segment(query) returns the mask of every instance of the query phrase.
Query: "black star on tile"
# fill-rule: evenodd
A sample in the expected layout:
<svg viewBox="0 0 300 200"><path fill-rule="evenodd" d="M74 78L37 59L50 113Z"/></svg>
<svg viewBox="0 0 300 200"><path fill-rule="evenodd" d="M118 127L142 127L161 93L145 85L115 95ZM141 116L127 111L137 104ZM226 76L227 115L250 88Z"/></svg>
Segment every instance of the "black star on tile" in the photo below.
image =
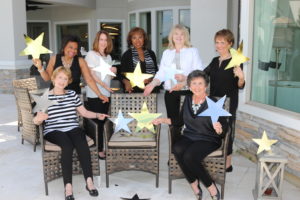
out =
<svg viewBox="0 0 300 200"><path fill-rule="evenodd" d="M121 197L122 200L151 200L149 199L140 199L138 195L136 194L131 198L123 198Z"/></svg>

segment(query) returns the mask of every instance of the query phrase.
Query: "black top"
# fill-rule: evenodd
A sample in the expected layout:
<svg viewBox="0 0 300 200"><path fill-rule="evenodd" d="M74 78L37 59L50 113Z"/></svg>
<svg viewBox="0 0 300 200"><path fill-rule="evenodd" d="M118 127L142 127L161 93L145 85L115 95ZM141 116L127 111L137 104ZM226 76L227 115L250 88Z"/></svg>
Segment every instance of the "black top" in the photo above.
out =
<svg viewBox="0 0 300 200"><path fill-rule="evenodd" d="M79 57L77 56L76 55L73 59L72 64L70 68L72 75L72 80L73 80L65 89L69 90L73 90L77 93L75 94L81 94L80 82L81 74L81 69L79 63ZM54 71L57 67L62 66L63 66L62 61L62 56L61 54L57 54L56 56L56 60L54 66ZM53 87L52 82L50 88L51 90Z"/></svg>
<svg viewBox="0 0 300 200"><path fill-rule="evenodd" d="M133 57L131 48L130 48L123 54L121 60L120 75L120 80L127 79L124 74L124 73L128 72L132 72L134 71L136 66L134 66L133 61ZM153 60L155 70L152 70L156 72L152 74L155 75L158 70L157 62L155 53L151 50L147 49L152 60ZM146 70L146 62L144 61L140 61L140 64L142 73L147 73ZM143 89L140 88L136 86L134 87L133 88L133 92L136 93L143 92ZM159 93L159 86L154 88L153 92L157 93L158 91Z"/></svg>
<svg viewBox="0 0 300 200"><path fill-rule="evenodd" d="M218 121L222 124L223 133L219 135L215 131L212 124L211 119L209 116L196 116L206 110L208 107L206 100L202 103L196 114L194 114L192 107L192 95L187 95L182 106L180 114L178 121L176 121L172 124L177 127L181 127L185 124L185 127L183 131L183 135L194 141L199 140L214 142L218 144L219 146L221 143L221 138L224 137L225 133L226 133L228 128L228 124L227 117L219 117ZM211 97L210 98L214 101L216 101L216 99Z"/></svg>
<svg viewBox="0 0 300 200"><path fill-rule="evenodd" d="M225 70L225 68L228 64L230 62L231 58L222 61L221 65L219 67L219 57L215 57L211 62L204 70L210 77L210 96L215 96L222 97L225 95L230 98L230 113L234 116L235 116L238 105L238 93L239 89L238 84L238 77L235 77L233 71L234 68L232 68ZM242 64L240 68L243 68ZM245 84L244 84L242 88L243 88Z"/></svg>

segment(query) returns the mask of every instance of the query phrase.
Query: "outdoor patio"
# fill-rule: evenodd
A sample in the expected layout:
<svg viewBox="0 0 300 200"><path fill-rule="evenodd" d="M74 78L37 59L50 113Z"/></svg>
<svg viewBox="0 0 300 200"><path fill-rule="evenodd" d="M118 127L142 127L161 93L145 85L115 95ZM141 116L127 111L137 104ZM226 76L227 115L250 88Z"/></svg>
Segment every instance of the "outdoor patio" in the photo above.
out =
<svg viewBox="0 0 300 200"><path fill-rule="evenodd" d="M26 142L22 146L20 134L17 130L17 112L15 104L15 99L13 95L0 94L0 111L1 115L0 120L0 200L8 200L44 200L49 199L53 200L64 199L64 195L63 182L61 178L50 182L49 187L49 196L45 195L42 167L41 149L39 145L34 153L32 145ZM173 190L172 194L168 194L168 173L167 166L168 156L167 127L162 125L161 136L160 176L159 183L159 187L155 188L155 176L144 172L129 171L116 173L110 176L110 187L106 189L105 182L105 161L100 160L101 168L101 181L99 190L100 194L99 198L90 197L88 193L85 189L85 184L82 175L73 176L74 195L76 199L81 200L90 199L113 200L117 200L121 197L131 198L134 194L138 194L140 198L151 198L151 200L192 200L196 199L192 191L187 182L183 179L173 181ZM234 171L227 174L226 182L225 197L226 200L249 200L253 199L252 191L255 183L256 164L246 159L240 155L234 153L233 160ZM300 189L284 181L283 190L283 200L288 200L299 199L300 193ZM159 112L163 112L166 117L162 92L159 96ZM210 199L207 191L205 191L204 199ZM95 183L98 184L98 179L95 177Z"/></svg>

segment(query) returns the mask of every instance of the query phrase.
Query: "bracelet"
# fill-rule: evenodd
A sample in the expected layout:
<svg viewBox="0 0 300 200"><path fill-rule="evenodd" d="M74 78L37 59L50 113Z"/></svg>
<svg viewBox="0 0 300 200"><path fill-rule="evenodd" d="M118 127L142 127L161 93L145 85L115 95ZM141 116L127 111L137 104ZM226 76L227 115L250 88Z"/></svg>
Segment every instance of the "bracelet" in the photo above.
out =
<svg viewBox="0 0 300 200"><path fill-rule="evenodd" d="M39 71L40 73L44 71L44 70L43 66L41 69L38 69L38 73Z"/></svg>
<svg viewBox="0 0 300 200"><path fill-rule="evenodd" d="M96 114L96 118L98 119L98 113L94 113Z"/></svg>

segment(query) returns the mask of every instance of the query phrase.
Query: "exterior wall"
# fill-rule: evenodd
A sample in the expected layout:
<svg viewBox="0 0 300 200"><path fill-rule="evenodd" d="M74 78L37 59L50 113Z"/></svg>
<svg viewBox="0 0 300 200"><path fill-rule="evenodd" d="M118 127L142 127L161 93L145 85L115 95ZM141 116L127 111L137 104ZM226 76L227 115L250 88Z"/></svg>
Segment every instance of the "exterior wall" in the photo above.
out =
<svg viewBox="0 0 300 200"><path fill-rule="evenodd" d="M151 0L128 0L128 12L136 10L151 8L161 7L180 6L189 6L191 1L189 0ZM116 1L118 0L114 0Z"/></svg>
<svg viewBox="0 0 300 200"><path fill-rule="evenodd" d="M7 93L12 94L13 92L13 86L12 81L16 79L29 78L29 69L0 69L0 93Z"/></svg>

